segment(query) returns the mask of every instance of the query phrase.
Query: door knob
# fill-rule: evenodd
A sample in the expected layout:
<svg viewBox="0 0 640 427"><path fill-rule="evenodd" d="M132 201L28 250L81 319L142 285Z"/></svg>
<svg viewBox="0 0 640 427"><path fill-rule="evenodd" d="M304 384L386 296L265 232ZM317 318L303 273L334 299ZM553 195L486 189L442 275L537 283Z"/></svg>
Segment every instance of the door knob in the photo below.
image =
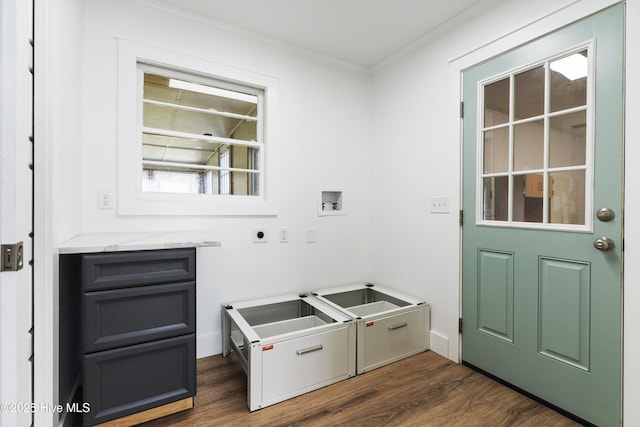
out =
<svg viewBox="0 0 640 427"><path fill-rule="evenodd" d="M615 245L614 241L608 237L603 236L599 238L594 241L594 247L599 250L604 251L608 251L613 249Z"/></svg>

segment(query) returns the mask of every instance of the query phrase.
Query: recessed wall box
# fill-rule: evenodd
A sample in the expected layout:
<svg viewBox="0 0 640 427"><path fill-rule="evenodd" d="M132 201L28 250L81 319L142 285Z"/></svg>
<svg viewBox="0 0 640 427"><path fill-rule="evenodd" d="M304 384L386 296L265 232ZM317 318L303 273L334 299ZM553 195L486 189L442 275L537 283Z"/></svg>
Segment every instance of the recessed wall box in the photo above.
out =
<svg viewBox="0 0 640 427"><path fill-rule="evenodd" d="M313 296L348 315L357 323L357 373L360 374L429 349L430 305L415 298L385 287L369 284L354 284L312 292Z"/></svg>
<svg viewBox="0 0 640 427"><path fill-rule="evenodd" d="M345 215L343 200L343 191L335 190L323 190L320 192L319 209L318 216Z"/></svg>
<svg viewBox="0 0 640 427"><path fill-rule="evenodd" d="M356 375L356 325L349 316L312 297L303 294L222 304L222 346L223 356L235 352L247 376L247 403L250 412Z"/></svg>

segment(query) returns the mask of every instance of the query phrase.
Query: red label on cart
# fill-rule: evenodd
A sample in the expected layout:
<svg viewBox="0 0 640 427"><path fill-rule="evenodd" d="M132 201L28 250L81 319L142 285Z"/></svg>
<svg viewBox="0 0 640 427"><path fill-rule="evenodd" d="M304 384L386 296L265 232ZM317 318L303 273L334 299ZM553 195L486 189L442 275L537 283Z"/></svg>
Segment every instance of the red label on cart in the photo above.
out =
<svg viewBox="0 0 640 427"><path fill-rule="evenodd" d="M367 322L366 325L367 327L375 325L374 324L374 323L372 320L371 322Z"/></svg>
<svg viewBox="0 0 640 427"><path fill-rule="evenodd" d="M270 350L274 348L274 345L272 344L268 345L266 345L262 347L262 349L263 351Z"/></svg>

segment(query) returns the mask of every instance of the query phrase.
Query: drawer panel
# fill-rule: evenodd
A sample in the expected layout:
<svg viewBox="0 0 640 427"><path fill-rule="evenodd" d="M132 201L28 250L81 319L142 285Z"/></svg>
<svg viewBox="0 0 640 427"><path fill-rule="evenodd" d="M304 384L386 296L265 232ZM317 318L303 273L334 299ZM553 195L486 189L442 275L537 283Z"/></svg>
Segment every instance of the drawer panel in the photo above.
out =
<svg viewBox="0 0 640 427"><path fill-rule="evenodd" d="M190 248L180 249L145 251L121 252L93 254L86 254L81 256L81 270L83 290L88 291L120 288L134 286L185 281L194 281L196 273L195 266L195 248Z"/></svg>
<svg viewBox="0 0 640 427"><path fill-rule="evenodd" d="M349 374L349 333L348 326L326 332L318 333L296 339L275 343L270 350L261 350L262 360L262 402L264 406L321 386L331 381L347 378Z"/></svg>
<svg viewBox="0 0 640 427"><path fill-rule="evenodd" d="M90 404L90 411L83 415L84 427L108 421L193 396L196 392L195 341L195 333L190 335L90 354L84 356L83 371L84 380L83 399Z"/></svg>
<svg viewBox="0 0 640 427"><path fill-rule="evenodd" d="M383 365L419 352L424 351L428 348L426 324L425 316L428 316L424 305L416 309L377 319L359 322L358 327L359 352L358 357L359 361L358 372L360 373ZM363 347L364 351L360 352Z"/></svg>
<svg viewBox="0 0 640 427"><path fill-rule="evenodd" d="M196 313L195 298L195 282L168 284L84 293L82 308L83 352L86 353L186 334L195 332Z"/></svg>

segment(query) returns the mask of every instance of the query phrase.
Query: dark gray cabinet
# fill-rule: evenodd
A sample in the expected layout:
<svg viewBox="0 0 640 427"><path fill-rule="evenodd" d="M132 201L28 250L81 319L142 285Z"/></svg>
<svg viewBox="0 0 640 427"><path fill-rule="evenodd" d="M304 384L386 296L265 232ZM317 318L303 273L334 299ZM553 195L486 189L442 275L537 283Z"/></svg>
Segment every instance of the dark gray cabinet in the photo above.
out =
<svg viewBox="0 0 640 427"><path fill-rule="evenodd" d="M60 269L61 305L61 363L64 356L74 359L73 351L81 351L78 359L82 390L81 403L88 402L91 410L83 415L83 426L89 426L142 412L194 396L196 391L195 306L195 248L85 254L61 255ZM70 302L63 302L64 297L80 303L75 309L79 314L63 314L62 309L73 310ZM67 331L74 328L81 345L70 342L75 333ZM62 291L64 286L70 286L81 294L78 299L71 290ZM62 342L62 331L67 328L66 342ZM61 364L61 384L65 382ZM67 362L68 367L72 372L74 364Z"/></svg>

